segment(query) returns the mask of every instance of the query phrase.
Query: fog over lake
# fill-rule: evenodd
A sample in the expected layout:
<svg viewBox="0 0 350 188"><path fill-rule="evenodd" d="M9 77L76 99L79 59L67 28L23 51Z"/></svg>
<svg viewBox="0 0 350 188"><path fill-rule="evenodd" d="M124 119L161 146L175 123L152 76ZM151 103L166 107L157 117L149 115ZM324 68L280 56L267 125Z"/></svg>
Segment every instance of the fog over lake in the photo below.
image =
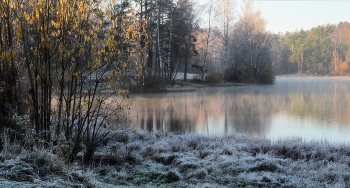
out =
<svg viewBox="0 0 350 188"><path fill-rule="evenodd" d="M135 94L131 95L131 99L127 101L131 108L131 115L133 122L138 128L150 131L162 130L181 133L190 132L213 135L223 135L238 132L246 132L252 135L274 139L294 136L309 140L326 140L332 142L350 142L350 79L343 77L277 77L275 85L220 87L204 88L194 92Z"/></svg>

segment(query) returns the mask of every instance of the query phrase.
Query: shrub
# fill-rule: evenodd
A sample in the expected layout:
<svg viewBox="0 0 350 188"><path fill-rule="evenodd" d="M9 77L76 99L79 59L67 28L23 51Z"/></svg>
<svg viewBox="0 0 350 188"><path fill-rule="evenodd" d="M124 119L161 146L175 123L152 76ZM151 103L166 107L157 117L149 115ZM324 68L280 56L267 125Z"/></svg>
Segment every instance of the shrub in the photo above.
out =
<svg viewBox="0 0 350 188"><path fill-rule="evenodd" d="M265 68L260 71L260 72L257 76L257 83L262 84L273 84L275 81L275 76L274 71L270 68Z"/></svg>
<svg viewBox="0 0 350 188"><path fill-rule="evenodd" d="M253 83L253 81L251 73L250 74L249 70L245 70L237 69L236 71L232 69L227 69L225 72L225 80L230 82L247 83Z"/></svg>
<svg viewBox="0 0 350 188"><path fill-rule="evenodd" d="M218 71L214 71L210 72L210 73L206 75L205 80L207 82L212 84L217 83L218 83L223 80L223 73L222 73Z"/></svg>
<svg viewBox="0 0 350 188"><path fill-rule="evenodd" d="M155 76L157 75L149 76L150 75L146 76L144 80L143 85L146 89L160 89L165 88L167 84L167 80L160 76Z"/></svg>

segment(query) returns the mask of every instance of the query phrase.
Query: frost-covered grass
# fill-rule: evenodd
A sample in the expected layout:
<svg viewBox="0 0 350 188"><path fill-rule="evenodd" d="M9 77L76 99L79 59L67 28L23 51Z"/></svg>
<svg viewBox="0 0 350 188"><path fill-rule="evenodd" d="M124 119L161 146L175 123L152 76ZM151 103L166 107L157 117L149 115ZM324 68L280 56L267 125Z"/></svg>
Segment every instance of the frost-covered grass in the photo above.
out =
<svg viewBox="0 0 350 188"><path fill-rule="evenodd" d="M325 142L306 142L296 138L283 139L275 141L251 137L244 134L238 134L221 137L217 136L206 136L190 133L182 135L167 133L156 133L152 134L141 131L135 133L121 133L112 139L108 145L96 152L93 165L89 167L82 167L79 161L72 164L68 164L57 156L51 151L37 149L32 151L13 150L17 152L2 152L0 156L0 187L120 187L347 187L350 182L350 146L343 144L332 144Z"/></svg>

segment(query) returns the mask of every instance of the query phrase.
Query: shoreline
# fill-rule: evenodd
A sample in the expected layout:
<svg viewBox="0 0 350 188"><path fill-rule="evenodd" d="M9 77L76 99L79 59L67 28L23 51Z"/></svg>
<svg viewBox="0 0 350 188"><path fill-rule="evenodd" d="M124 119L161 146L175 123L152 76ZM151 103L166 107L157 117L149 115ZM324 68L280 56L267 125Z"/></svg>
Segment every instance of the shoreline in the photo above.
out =
<svg viewBox="0 0 350 188"><path fill-rule="evenodd" d="M95 154L95 161L92 166L82 166L78 160L72 163L67 163L51 151L39 148L29 151L22 149L16 152L0 152L0 187L64 187L130 187L338 187L346 187L350 181L350 146L343 144L330 144L325 142L307 141L297 138L288 138L275 141L250 136L246 134L235 134L224 136L208 136L191 133L179 135L171 133L151 133L143 131L137 131L133 133L125 133L121 132L114 136L105 147L99 149Z"/></svg>
<svg viewBox="0 0 350 188"><path fill-rule="evenodd" d="M151 89L145 88L141 86L133 86L129 89L129 93L133 94L148 93L170 92L190 92L197 91L204 88L213 87L225 87L242 86L246 86L257 85L255 84L235 83L230 82L226 82L211 84L203 82L201 83L197 83L189 81L177 80L175 80L175 84L173 86L164 88L162 89Z"/></svg>

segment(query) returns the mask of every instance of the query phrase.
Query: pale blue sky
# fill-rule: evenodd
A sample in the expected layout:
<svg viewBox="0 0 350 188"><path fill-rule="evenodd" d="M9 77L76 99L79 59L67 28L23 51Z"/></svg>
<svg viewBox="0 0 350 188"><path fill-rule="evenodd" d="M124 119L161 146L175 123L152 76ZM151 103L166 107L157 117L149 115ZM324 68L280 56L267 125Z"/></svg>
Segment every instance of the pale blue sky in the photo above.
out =
<svg viewBox="0 0 350 188"><path fill-rule="evenodd" d="M337 24L341 21L346 21L350 22L350 0L255 0L254 4L255 8L260 9L262 13L263 18L265 18L267 22L266 29L274 33L280 32L284 33L287 31L291 32L302 29L306 30L319 25L325 25L328 23L333 24Z"/></svg>

